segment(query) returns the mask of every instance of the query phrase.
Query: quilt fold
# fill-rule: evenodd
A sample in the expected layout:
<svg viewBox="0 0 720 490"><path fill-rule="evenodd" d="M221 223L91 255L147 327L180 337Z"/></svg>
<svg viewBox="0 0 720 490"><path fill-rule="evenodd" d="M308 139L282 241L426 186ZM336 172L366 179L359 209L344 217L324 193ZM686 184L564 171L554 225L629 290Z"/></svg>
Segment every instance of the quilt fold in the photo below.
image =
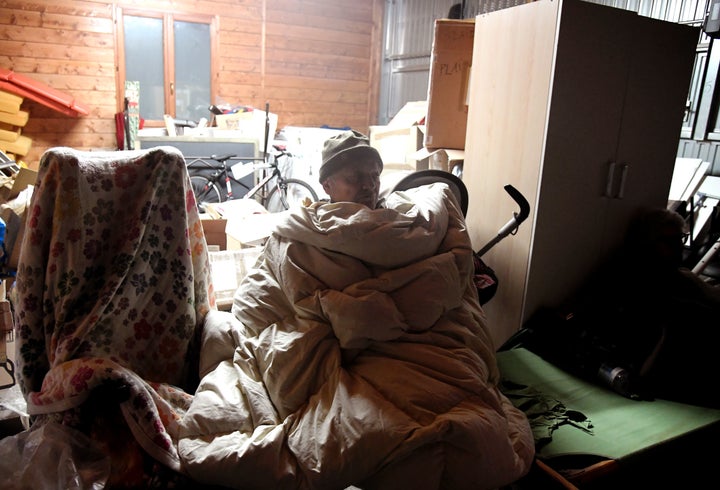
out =
<svg viewBox="0 0 720 490"><path fill-rule="evenodd" d="M373 210L351 203L317 203L291 212L267 241L263 255L236 292L231 320L206 324L201 361L202 381L180 425L179 453L186 471L198 481L236 488L341 489L353 485L363 488L407 488L407 482L418 482L412 488L496 488L516 480L528 471L534 455L533 436L525 416L500 393L494 350L474 285L472 248L458 204L445 184L433 184L389 195L384 209Z"/></svg>

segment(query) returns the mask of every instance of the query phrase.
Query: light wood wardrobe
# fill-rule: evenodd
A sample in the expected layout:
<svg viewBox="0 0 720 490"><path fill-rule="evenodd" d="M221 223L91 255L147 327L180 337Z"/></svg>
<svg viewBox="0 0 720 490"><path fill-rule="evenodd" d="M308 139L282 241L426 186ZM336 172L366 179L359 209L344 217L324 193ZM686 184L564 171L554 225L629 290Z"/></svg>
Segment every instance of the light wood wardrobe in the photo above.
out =
<svg viewBox="0 0 720 490"><path fill-rule="evenodd" d="M469 104L463 179L469 190L468 228L476 250L493 237L517 208L502 187L510 183L528 198L532 213L516 234L503 240L483 257L499 276L499 292L485 307L497 348L542 306L557 307L570 297L611 249L619 245L631 215L641 206L666 206L700 29L640 16L633 12L576 0L541 0L477 16L469 92Z"/></svg>

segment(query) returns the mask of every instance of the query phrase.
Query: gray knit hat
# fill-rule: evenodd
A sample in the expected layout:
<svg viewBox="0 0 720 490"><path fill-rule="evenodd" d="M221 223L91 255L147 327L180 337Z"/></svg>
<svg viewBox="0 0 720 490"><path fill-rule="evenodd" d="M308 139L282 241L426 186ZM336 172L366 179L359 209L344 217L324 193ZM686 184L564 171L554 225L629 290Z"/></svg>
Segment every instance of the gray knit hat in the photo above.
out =
<svg viewBox="0 0 720 490"><path fill-rule="evenodd" d="M379 153L375 148L370 146L368 138L360 132L353 130L348 130L327 139L324 144L322 152L322 161L319 172L319 181L322 182L338 169L345 163L356 161L363 158L372 158L376 160L381 171L383 167L383 162Z"/></svg>

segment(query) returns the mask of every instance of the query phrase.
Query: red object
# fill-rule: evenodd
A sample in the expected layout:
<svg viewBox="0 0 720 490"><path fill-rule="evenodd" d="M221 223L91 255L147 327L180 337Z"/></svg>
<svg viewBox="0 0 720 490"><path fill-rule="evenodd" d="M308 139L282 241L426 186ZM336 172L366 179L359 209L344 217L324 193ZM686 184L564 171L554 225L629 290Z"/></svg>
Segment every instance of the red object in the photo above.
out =
<svg viewBox="0 0 720 490"><path fill-rule="evenodd" d="M6 91L35 101L55 110L71 116L88 115L89 111L88 107L77 101L69 95L23 75L17 74L10 70L0 67L0 88Z"/></svg>
<svg viewBox="0 0 720 490"><path fill-rule="evenodd" d="M125 112L120 112L115 114L116 136L116 141L118 149L122 150L125 149L125 137L124 122Z"/></svg>

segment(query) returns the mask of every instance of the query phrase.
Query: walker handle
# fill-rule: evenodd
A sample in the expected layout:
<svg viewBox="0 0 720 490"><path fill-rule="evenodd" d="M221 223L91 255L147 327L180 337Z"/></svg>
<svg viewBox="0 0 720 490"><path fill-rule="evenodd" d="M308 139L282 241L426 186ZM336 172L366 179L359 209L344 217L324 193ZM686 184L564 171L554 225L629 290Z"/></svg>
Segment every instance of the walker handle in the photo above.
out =
<svg viewBox="0 0 720 490"><path fill-rule="evenodd" d="M522 194L516 189L511 184L503 186L506 191L518 205L520 209L519 213L513 213L513 217L498 231L497 235L480 250L475 253L479 258L496 244L508 235L516 232L520 224L529 216L530 206L528 202Z"/></svg>
<svg viewBox="0 0 720 490"><path fill-rule="evenodd" d="M530 206L528 202L522 194L515 188L509 184L504 186L504 188L506 191L518 205L520 208L520 212L515 215L515 220L518 225L524 221L529 215L530 210Z"/></svg>

